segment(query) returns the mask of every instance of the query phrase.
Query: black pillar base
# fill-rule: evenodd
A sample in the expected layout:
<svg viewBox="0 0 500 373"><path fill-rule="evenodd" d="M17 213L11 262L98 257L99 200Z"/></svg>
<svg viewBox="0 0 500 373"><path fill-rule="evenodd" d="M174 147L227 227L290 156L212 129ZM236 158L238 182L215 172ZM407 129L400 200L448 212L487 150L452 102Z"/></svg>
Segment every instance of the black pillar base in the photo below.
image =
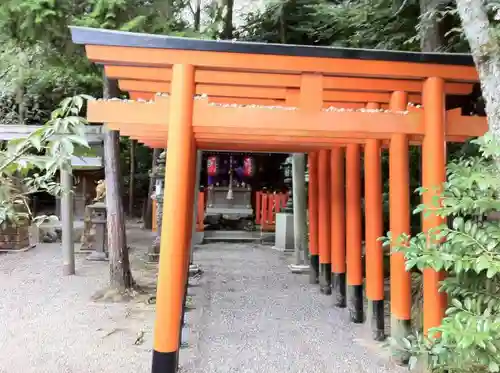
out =
<svg viewBox="0 0 500 373"><path fill-rule="evenodd" d="M320 266L320 276L319 280L320 284L320 292L323 294L327 295L331 295L332 293L331 282L331 263L321 263Z"/></svg>
<svg viewBox="0 0 500 373"><path fill-rule="evenodd" d="M319 282L319 255L310 255L310 284L318 284Z"/></svg>
<svg viewBox="0 0 500 373"><path fill-rule="evenodd" d="M371 315L372 321L371 319L372 333L373 339L376 341L381 341L385 340L385 329L384 306L384 300L375 300L371 302L371 307L372 311Z"/></svg>
<svg viewBox="0 0 500 373"><path fill-rule="evenodd" d="M350 299L349 306L350 318L352 322L357 323L364 323L363 300L363 285L349 285L350 291L349 290L350 295Z"/></svg>
<svg viewBox="0 0 500 373"><path fill-rule="evenodd" d="M178 369L177 356L177 351L169 352L159 352L153 349L153 355L152 368L151 373L177 373Z"/></svg>
<svg viewBox="0 0 500 373"><path fill-rule="evenodd" d="M346 274L344 273L333 273L333 288L335 289L336 295L335 306L341 308L345 308L346 306Z"/></svg>

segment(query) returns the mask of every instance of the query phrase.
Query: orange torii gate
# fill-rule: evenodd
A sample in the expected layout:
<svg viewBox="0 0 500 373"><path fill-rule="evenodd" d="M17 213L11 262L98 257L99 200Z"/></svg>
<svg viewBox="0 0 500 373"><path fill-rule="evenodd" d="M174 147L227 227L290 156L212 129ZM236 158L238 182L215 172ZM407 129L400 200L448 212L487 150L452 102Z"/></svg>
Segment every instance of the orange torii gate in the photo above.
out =
<svg viewBox="0 0 500 373"><path fill-rule="evenodd" d="M424 202L428 202L438 193L434 188L445 180L446 141L460 141L484 134L487 129L485 117L465 116L460 107L446 105L446 99L464 97L470 94L478 78L470 55L434 54L201 40L73 27L73 42L85 45L88 59L103 65L108 78L117 80L121 89L128 92L133 100L95 100L88 104L88 120L102 123L151 147L167 148L167 164L163 219L177 224L163 224L157 295L157 308L152 373L177 372L183 295L186 281L191 231L196 150L308 152L310 173L309 198L311 282L319 283L324 294L336 293L336 306L346 307L346 286L350 288L350 309L352 322L363 322L363 314L361 154L364 150L365 187L366 295L369 301L375 339L383 339L384 311L383 251L377 238L383 235L382 221L381 148L388 147L390 154L390 228L394 235L410 231L408 149L410 144L422 145L422 182L429 190L424 196ZM411 276L405 269L404 257L399 253L391 255L391 298L392 334L403 334L410 321L411 297ZM445 308L445 296L437 291L443 274L427 269L424 273L424 330L439 325ZM431 216L424 219L423 227L426 231L442 223L441 217Z"/></svg>

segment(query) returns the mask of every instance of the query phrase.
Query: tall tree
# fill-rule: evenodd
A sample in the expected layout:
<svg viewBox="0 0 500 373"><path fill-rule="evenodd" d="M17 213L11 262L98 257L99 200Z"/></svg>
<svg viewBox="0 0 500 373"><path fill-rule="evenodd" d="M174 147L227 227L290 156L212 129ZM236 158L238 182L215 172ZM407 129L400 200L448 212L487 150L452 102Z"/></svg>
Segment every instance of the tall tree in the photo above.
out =
<svg viewBox="0 0 500 373"><path fill-rule="evenodd" d="M133 287L134 283L130 269L129 253L126 241L125 221L122 196L123 194L123 188L120 168L119 135L118 131L104 130L105 173L107 220L107 241L110 265L110 288L119 292L123 292ZM119 96L119 92L117 82L107 79L104 75L103 94L103 98L106 99Z"/></svg>
<svg viewBox="0 0 500 373"><path fill-rule="evenodd" d="M434 52L440 49L444 43L444 39L440 25L440 20L438 16L438 8L442 1L438 0L420 0L420 26L419 24L420 32L420 48L422 52Z"/></svg>
<svg viewBox="0 0 500 373"><path fill-rule="evenodd" d="M489 8L488 3L483 0L456 0L457 10L461 19L465 35L469 43L471 52L478 72L482 90L482 95L485 102L485 108L488 119L489 130L495 136L496 140L500 142L500 96L498 90L500 86L500 46L498 40L498 33L497 24L491 22L489 16ZM500 15L498 7L494 4L490 4L494 13L493 18L498 21ZM497 165L500 165L497 159Z"/></svg>
<svg viewBox="0 0 500 373"><path fill-rule="evenodd" d="M234 0L222 0L223 18L223 27L221 35L221 39L233 39L233 22L234 4Z"/></svg>

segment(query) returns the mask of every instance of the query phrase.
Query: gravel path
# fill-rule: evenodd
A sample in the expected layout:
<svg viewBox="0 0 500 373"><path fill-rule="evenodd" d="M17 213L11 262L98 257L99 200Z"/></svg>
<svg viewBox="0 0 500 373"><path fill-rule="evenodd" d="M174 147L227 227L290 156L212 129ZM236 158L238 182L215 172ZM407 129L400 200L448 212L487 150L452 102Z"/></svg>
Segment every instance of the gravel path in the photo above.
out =
<svg viewBox="0 0 500 373"><path fill-rule="evenodd" d="M263 246L236 244L211 244L200 246L195 253L195 260L205 272L189 290L195 309L187 314L183 339L189 343L180 353L182 371L189 373L297 373L305 372L330 373L389 373L403 371L388 362L380 346L371 341L367 326L349 324L346 310L338 310L331 306L332 298L320 295L317 287L309 285L307 276L288 273L286 256ZM92 295L106 286L109 274L107 263L87 262L82 255L77 256L77 276L61 276L60 244L44 244L26 253L0 255L0 373L150 373L154 308L139 300L127 303L98 303L91 301ZM134 249L131 256L134 276L140 284L151 284L155 279L156 267L143 264L141 260L151 240L151 235L136 229L129 233L129 242ZM137 333L143 333L143 344L135 345Z"/></svg>
<svg viewBox="0 0 500 373"><path fill-rule="evenodd" d="M154 319L154 309L143 302L119 303L96 303L91 301L92 294L105 287L109 278L109 268L107 263L85 261L83 255L77 255L77 276L62 277L60 244L42 244L25 253L0 255L0 373L128 373L149 372L151 361L151 329ZM144 331L144 343L140 345L134 344L140 331ZM141 267L137 262L132 264L137 270L134 274L140 275Z"/></svg>
<svg viewBox="0 0 500 373"><path fill-rule="evenodd" d="M188 313L187 321L190 332L187 338L192 347L181 353L183 371L191 373L274 373L300 373L304 372L333 373L384 373L404 371L389 362L381 346L371 341L368 326L350 324L346 310L335 309L331 304L333 298L319 294L318 286L309 285L307 275L292 275L287 268L287 256L264 246L236 244L211 244L201 246L195 253L195 261L205 270L197 286L190 289L196 310Z"/></svg>

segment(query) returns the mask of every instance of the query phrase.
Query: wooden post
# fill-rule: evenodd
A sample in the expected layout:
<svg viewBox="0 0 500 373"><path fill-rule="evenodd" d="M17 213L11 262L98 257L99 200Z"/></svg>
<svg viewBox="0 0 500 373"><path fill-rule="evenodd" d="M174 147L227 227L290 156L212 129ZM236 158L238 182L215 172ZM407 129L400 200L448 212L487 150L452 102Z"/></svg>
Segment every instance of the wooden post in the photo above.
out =
<svg viewBox="0 0 500 373"><path fill-rule="evenodd" d="M310 273L310 284L317 284L319 281L319 262L318 219L318 163L318 153L311 152L308 159L309 169L308 201L309 225L309 244L310 264L311 268ZM321 112L323 103L323 77L321 74L307 73L302 75L299 96L299 109L305 112ZM287 95L287 102L292 98Z"/></svg>
<svg viewBox="0 0 500 373"><path fill-rule="evenodd" d="M63 193L61 197L61 209L62 231L63 270L63 275L75 275L75 264L74 241L73 237L74 233L73 194L72 190L73 184L73 177L71 171L71 165L69 164L65 167L61 167L60 174L61 185L63 189Z"/></svg>
<svg viewBox="0 0 500 373"><path fill-rule="evenodd" d="M360 323L364 322L363 305L363 277L362 264L361 209L361 192L360 183L361 161L360 157L361 149L360 144L347 144L346 161L346 248L347 270L347 282L350 298L349 307L351 322Z"/></svg>
<svg viewBox="0 0 500 373"><path fill-rule="evenodd" d="M194 87L194 67L190 65L174 65L171 95L171 105L177 109L169 112L169 130L165 179L163 215L156 303L156 315L152 373L176 373L178 368L177 353L179 348L181 317L185 286L186 265L188 261L189 249L186 238L191 232L192 205L193 190L190 186L194 177L194 167L189 168L194 155L192 124ZM185 219L177 219L180 215Z"/></svg>
<svg viewBox="0 0 500 373"><path fill-rule="evenodd" d="M365 165L365 253L366 281L366 292L368 300L368 317L372 331L373 339L379 341L385 339L384 324L384 256L382 243L377 239L383 235L383 211L382 188L381 159L381 145L380 140L374 139L368 139L365 145L364 161ZM369 103L366 109L378 109L380 106L376 103Z"/></svg>
<svg viewBox="0 0 500 373"><path fill-rule="evenodd" d="M204 232L204 228L205 208L205 191L199 191L198 202L197 207L198 205L198 209L197 220L198 224L197 231L200 232Z"/></svg>
<svg viewBox="0 0 500 373"><path fill-rule="evenodd" d="M313 152L314 153L309 153L308 161L309 169L308 202L309 226L309 244L310 266L311 267L310 274L310 284L317 284L319 281L319 262L318 239L318 154Z"/></svg>
<svg viewBox="0 0 500 373"><path fill-rule="evenodd" d="M426 80L423 90L424 121L425 129L425 134L422 149L422 171L423 187L429 190L424 194L423 202L428 206L432 205L432 201L440 192L443 183L446 179L446 157L444 86L443 79L432 77ZM446 308L446 294L439 292L439 283L444 277L444 273L435 271L431 269L425 269L423 275L424 297L424 309L423 313L424 323L424 333L428 333L429 329L440 325ZM444 223L444 219L434 214L423 219L423 231L425 232Z"/></svg>
<svg viewBox="0 0 500 373"><path fill-rule="evenodd" d="M389 181L390 230L394 241L401 235L410 233L410 218L409 161L409 143L407 134L393 134L390 141ZM398 340L405 337L410 333L411 321L411 274L405 270L405 259L403 253L391 253L390 262L391 319L391 335ZM392 94L389 108L393 111L404 111L407 107L407 96L405 92L397 91ZM404 363L408 356L399 356Z"/></svg>
<svg viewBox="0 0 500 373"><path fill-rule="evenodd" d="M345 211L345 168L344 149L341 147L336 147L331 150L330 174L331 178L331 205L331 233L332 281L332 286L336 292L335 306L342 308L346 308L346 245L345 236L346 232Z"/></svg>
<svg viewBox="0 0 500 373"><path fill-rule="evenodd" d="M330 236L330 161L330 152L327 150L320 150L318 158L318 237L320 260L320 292L329 296L332 292L331 285L331 259Z"/></svg>
<svg viewBox="0 0 500 373"><path fill-rule="evenodd" d="M182 346L182 329L185 323L185 308L186 304L189 275L189 271L192 255L192 240L196 231L196 210L195 206L197 195L197 193L195 193L196 185L199 180L199 171L197 159L199 154L196 150L196 146L193 138L192 145L191 143L192 149L189 154L189 160L186 165L188 170L194 170L194 172L189 172L188 189L192 192L188 197L188 205L186 217L186 227L191 226L191 229L186 231L185 238L185 247L189 248L189 253L184 258L184 270L183 274L184 292L182 303L181 320L179 331L179 346ZM177 355L178 356L180 350L177 350ZM199 163L201 165L201 159ZM177 358L177 362L180 360Z"/></svg>
<svg viewBox="0 0 500 373"><path fill-rule="evenodd" d="M257 225L261 225L262 213L261 209L262 197L262 191L257 191L255 194L256 202L256 206L255 211L256 219L255 224Z"/></svg>

